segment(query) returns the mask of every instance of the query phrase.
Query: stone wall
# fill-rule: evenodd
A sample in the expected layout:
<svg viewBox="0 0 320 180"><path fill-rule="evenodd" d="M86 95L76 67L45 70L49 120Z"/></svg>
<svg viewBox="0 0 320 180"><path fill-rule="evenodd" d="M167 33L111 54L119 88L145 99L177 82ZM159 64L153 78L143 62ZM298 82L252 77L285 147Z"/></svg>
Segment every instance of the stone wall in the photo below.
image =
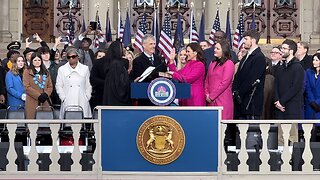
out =
<svg viewBox="0 0 320 180"><path fill-rule="evenodd" d="M0 42L8 42L21 39L22 29L23 29L22 20L22 0L0 0L1 5L0 10ZM301 13L300 28L301 36L302 40L316 44L320 44L320 22L318 13L320 10L319 0L300 0L300 15ZM117 28L118 0L83 0L85 19L89 25L89 21L95 19L96 11L99 10L99 14L102 25L103 31L105 27L106 10L109 8L112 28L113 29L112 33L115 34ZM230 22L232 31L234 31L237 25L238 17L238 1L224 0L220 6L220 14L221 28L225 30L226 12L229 7L231 10L231 17ZM216 4L218 0L206 0L205 13L206 22L205 25L207 34L209 34L215 17L217 7ZM195 17L197 21L197 28L199 26L201 15L201 10L203 2L202 0L194 1L195 5ZM122 19L124 20L127 7L128 7L128 0L119 0ZM57 4L57 0L55 0L55 4ZM99 8L96 6L99 5Z"/></svg>

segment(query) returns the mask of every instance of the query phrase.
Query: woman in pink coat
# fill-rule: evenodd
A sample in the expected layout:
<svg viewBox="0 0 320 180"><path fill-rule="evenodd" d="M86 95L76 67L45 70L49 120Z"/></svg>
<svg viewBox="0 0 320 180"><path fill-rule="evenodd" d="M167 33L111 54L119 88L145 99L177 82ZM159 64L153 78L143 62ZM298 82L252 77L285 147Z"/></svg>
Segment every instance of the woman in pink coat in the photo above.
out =
<svg viewBox="0 0 320 180"><path fill-rule="evenodd" d="M178 70L177 70L175 65L174 64L174 55L171 55L171 59L169 62L168 66L171 72L169 72L172 76L172 78L179 81L180 82L184 83L188 83L191 85L190 94L190 98L188 99L183 99L180 101L182 106L206 106L204 91L205 69L205 60L202 49L198 43L191 43L186 46L187 59L187 63L182 69Z"/></svg>
<svg viewBox="0 0 320 180"><path fill-rule="evenodd" d="M234 64L230 59L231 55L230 52L230 48L229 44L225 41L219 41L215 46L214 52L214 56L217 57L217 60L211 62L208 69L208 73L205 82L205 90L206 100L209 106L223 106L222 119L226 120L227 119L233 119L233 113L234 109L233 105L232 88L232 82L235 69Z"/></svg>

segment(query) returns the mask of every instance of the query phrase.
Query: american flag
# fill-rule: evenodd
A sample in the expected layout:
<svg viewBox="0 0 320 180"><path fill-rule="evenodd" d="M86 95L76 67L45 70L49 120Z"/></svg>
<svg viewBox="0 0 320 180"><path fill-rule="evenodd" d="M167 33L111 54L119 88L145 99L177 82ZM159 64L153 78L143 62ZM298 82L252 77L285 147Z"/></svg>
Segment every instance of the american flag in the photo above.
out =
<svg viewBox="0 0 320 180"><path fill-rule="evenodd" d="M171 33L170 18L170 14L168 13L166 13L162 29L160 33L159 46L159 50L162 56L168 61L170 60L170 54L173 48L173 45L171 37Z"/></svg>
<svg viewBox="0 0 320 180"><path fill-rule="evenodd" d="M202 14L200 23L199 32L199 41L201 42L205 40L205 21L204 10L202 10Z"/></svg>
<svg viewBox="0 0 320 180"><path fill-rule="evenodd" d="M74 28L74 24L72 20L72 19L71 8L68 14L68 20L67 29L68 27L67 31L67 35L69 38L69 44L72 44L75 36Z"/></svg>
<svg viewBox="0 0 320 180"><path fill-rule="evenodd" d="M197 31L195 20L193 10L191 12L191 18L190 23L191 21L190 33L190 37L189 41L190 43L193 42L199 42L199 35Z"/></svg>
<svg viewBox="0 0 320 180"><path fill-rule="evenodd" d="M124 28L120 13L119 11L118 18L118 27L117 34L117 38L119 38L122 43L123 34L124 32Z"/></svg>
<svg viewBox="0 0 320 180"><path fill-rule="evenodd" d="M111 26L109 15L109 10L108 8L106 15L106 27L105 38L106 42L112 41Z"/></svg>
<svg viewBox="0 0 320 180"><path fill-rule="evenodd" d="M86 31L86 26L84 16L83 14L82 25L81 33L82 33Z"/></svg>
<svg viewBox="0 0 320 180"><path fill-rule="evenodd" d="M97 30L102 30L99 16L98 11L96 13L96 18L95 19L97 23Z"/></svg>
<svg viewBox="0 0 320 180"><path fill-rule="evenodd" d="M135 41L133 45L138 51L143 52L142 39L146 33L146 16L144 13L142 16L141 22L140 20L139 26L137 30L136 36L135 37Z"/></svg>
<svg viewBox="0 0 320 180"><path fill-rule="evenodd" d="M126 17L124 28L122 41L125 48L126 47L131 46L132 42L131 44L131 25L130 20L129 13L127 10Z"/></svg>
<svg viewBox="0 0 320 180"><path fill-rule="evenodd" d="M242 39L243 39L244 28L243 17L243 13L241 13L239 19L239 20L236 31L235 32L233 42L233 47L239 49L240 49L241 46L243 41Z"/></svg>
<svg viewBox="0 0 320 180"><path fill-rule="evenodd" d="M219 10L217 10L216 17L214 21L214 23L212 29L210 33L209 40L209 42L211 46L214 45L214 36L215 32L220 30L220 21L219 14Z"/></svg>
<svg viewBox="0 0 320 180"><path fill-rule="evenodd" d="M99 34L102 34L102 32L100 20L99 15L97 10L95 19L97 23L97 26L96 31L100 31L101 33ZM98 49L99 47L99 40L100 36L99 38L96 34L94 40L94 47Z"/></svg>

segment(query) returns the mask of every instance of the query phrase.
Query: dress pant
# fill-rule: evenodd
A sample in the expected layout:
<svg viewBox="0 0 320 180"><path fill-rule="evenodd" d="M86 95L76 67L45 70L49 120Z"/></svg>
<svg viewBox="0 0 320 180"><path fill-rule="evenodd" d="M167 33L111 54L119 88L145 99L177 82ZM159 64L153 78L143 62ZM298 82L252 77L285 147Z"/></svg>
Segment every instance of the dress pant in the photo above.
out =
<svg viewBox="0 0 320 180"><path fill-rule="evenodd" d="M289 145L293 145L294 142L298 142L298 124L294 123L296 124L292 124L291 127L289 134L290 134L289 137L289 141L291 144ZM284 145L283 132L282 128L280 124L278 124L278 144L279 146L283 146Z"/></svg>

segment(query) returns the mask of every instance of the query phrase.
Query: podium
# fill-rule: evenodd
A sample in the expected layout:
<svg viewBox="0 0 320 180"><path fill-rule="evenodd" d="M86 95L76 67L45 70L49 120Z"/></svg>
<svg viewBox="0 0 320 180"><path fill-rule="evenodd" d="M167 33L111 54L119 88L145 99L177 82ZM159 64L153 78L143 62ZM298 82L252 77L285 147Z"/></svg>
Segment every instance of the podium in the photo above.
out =
<svg viewBox="0 0 320 180"><path fill-rule="evenodd" d="M148 87L150 83L131 83L131 98L138 99L148 99L148 97L147 93ZM186 83L172 83L175 85L176 89L176 98L181 99L185 99L190 98L190 84Z"/></svg>
<svg viewBox="0 0 320 180"><path fill-rule="evenodd" d="M139 106L155 106L153 105L162 106L166 106L171 104L174 100L175 99L185 99L190 98L190 84L184 83L174 83L171 81L165 78L158 78L149 83L132 83L131 86L131 98L133 99L137 99L138 101Z"/></svg>

